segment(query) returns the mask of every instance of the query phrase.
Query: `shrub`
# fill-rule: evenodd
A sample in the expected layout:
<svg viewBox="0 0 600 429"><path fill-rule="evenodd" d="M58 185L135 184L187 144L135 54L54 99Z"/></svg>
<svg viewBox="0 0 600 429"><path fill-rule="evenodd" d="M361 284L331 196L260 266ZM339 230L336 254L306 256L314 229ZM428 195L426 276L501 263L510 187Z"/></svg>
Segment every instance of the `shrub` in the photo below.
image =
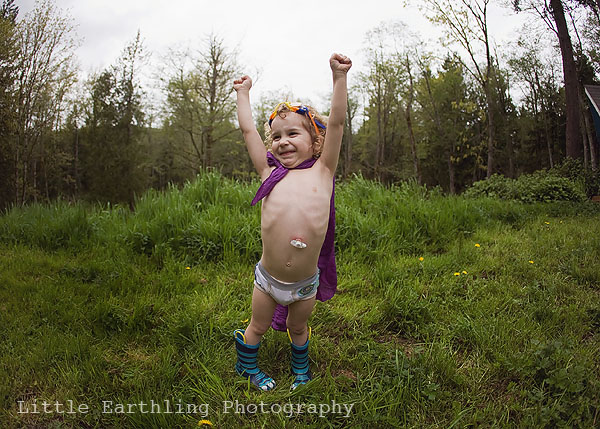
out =
<svg viewBox="0 0 600 429"><path fill-rule="evenodd" d="M561 177L553 171L540 170L534 173L520 176L518 179L512 179L496 174L487 179L475 183L463 194L468 197L477 197L484 196L509 200L515 200L528 203L541 202L564 201L582 202L586 199L586 195L581 184L574 181L566 177Z"/></svg>
<svg viewBox="0 0 600 429"><path fill-rule="evenodd" d="M567 158L548 171L559 176L567 178L577 183L580 183L588 197L596 195L600 195L600 172L584 168L581 160L571 158Z"/></svg>

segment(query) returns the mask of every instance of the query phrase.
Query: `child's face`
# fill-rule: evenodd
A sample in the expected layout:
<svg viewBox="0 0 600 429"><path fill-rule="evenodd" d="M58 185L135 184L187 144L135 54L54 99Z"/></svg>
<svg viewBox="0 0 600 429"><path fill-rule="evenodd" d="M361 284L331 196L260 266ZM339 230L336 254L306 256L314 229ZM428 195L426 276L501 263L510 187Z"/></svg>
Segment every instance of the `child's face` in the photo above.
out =
<svg viewBox="0 0 600 429"><path fill-rule="evenodd" d="M294 168L304 161L313 157L313 145L312 138L304 123L304 119L301 115L291 112L286 112L285 117L277 116L273 119L271 126L272 143L271 150L276 159L280 161L282 165L288 168Z"/></svg>

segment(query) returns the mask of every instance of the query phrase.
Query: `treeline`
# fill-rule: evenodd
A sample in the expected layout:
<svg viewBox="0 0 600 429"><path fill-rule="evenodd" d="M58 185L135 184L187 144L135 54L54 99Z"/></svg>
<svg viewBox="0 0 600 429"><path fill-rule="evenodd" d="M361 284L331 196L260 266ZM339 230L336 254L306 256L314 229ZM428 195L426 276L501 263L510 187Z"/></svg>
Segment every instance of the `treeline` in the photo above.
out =
<svg viewBox="0 0 600 429"><path fill-rule="evenodd" d="M598 146L582 85L597 83L600 70L600 9L597 1L514 2L514 8L527 9L551 30L524 33L507 49L496 48L488 31L487 0L453 2L430 0L421 3L425 13L445 30L449 45L443 53L429 48L403 24L385 24L368 32L367 66L350 89L347 123L340 160L340 175L346 177L354 172L386 183L409 179L454 193L495 172L511 177L552 166L566 157L582 158L584 168L596 170ZM213 167L228 176L246 180L254 173L236 122L231 80L240 73L236 52L217 36L209 35L198 52L171 49L156 73L160 100L143 85L142 73L148 73L148 54L139 33L124 49L113 65L80 81L73 53L78 43L72 22L49 0L39 0L31 12L22 18L13 0L3 0L0 11L0 208L57 198L130 203L147 188L163 189L170 183L180 184ZM560 33L555 4L560 3L578 37L571 56L576 68L578 138L572 138L573 109L567 109L572 95L562 81L564 57L541 42L552 32ZM259 131L271 107L287 95L274 93L262 97L254 106ZM518 86L522 94L519 100L512 99Z"/></svg>

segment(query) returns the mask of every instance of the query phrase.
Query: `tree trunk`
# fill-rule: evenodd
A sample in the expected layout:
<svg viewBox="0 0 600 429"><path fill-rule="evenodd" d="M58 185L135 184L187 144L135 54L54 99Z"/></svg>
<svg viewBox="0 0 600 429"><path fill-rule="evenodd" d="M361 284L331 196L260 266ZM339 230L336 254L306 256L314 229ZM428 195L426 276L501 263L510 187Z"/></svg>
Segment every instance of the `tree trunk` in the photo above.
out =
<svg viewBox="0 0 600 429"><path fill-rule="evenodd" d="M589 165L588 137L585 131L581 133L583 151L584 165L584 169L588 170L590 163ZM584 121L585 120L581 119L580 124L581 128L585 129Z"/></svg>
<svg viewBox="0 0 600 429"><path fill-rule="evenodd" d="M412 124L411 116L412 106L414 95L414 88L413 79L410 66L410 62L407 54L406 61L406 68L408 73L409 79L409 94L407 102L406 111L406 121L410 139L412 157L415 176L419 185L422 185L422 180L419 165L416 149L416 144Z"/></svg>
<svg viewBox="0 0 600 429"><path fill-rule="evenodd" d="M455 180L455 176L454 165L452 161L452 155L450 152L447 157L448 170L449 174L449 188L450 194L454 194L456 193Z"/></svg>
<svg viewBox="0 0 600 429"><path fill-rule="evenodd" d="M580 122L578 88L577 70L573 54L573 50L564 13L563 5L561 0L550 0L552 14L556 25L562 57L566 100L566 156L573 158L581 158L583 154L581 142Z"/></svg>
<svg viewBox="0 0 600 429"><path fill-rule="evenodd" d="M425 79L426 86L429 99L432 105L434 116L434 121L436 125L435 129L436 131L436 137L440 139L442 138L443 132L442 128L438 110L434 100L430 84L428 71L424 71L423 75ZM449 183L449 191L452 195L456 193L455 184L455 177L454 166L452 162L452 155L454 142L449 142L452 146L449 149L447 156L448 173Z"/></svg>
<svg viewBox="0 0 600 429"><path fill-rule="evenodd" d="M18 143L15 148L14 163L13 167L14 167L14 201L15 206L19 206L19 173L20 153L19 149L21 147Z"/></svg>
<svg viewBox="0 0 600 429"><path fill-rule="evenodd" d="M74 196L73 194L74 200L79 194L80 185L79 164L79 129L77 125L75 127L74 151L74 158L73 162L74 170Z"/></svg>
<svg viewBox="0 0 600 429"><path fill-rule="evenodd" d="M600 26L600 0L596 0L594 5L591 6L592 11L596 17L597 21L598 19L598 23Z"/></svg>
<svg viewBox="0 0 600 429"><path fill-rule="evenodd" d="M381 179L380 174L380 159L382 158L381 154L383 151L383 137L381 103L383 102L381 94L380 82L378 82L378 92L377 115L377 141L375 163L375 175L376 179Z"/></svg>
<svg viewBox="0 0 600 429"><path fill-rule="evenodd" d="M543 112L542 115L546 144L548 153L550 169L554 167L552 149L552 143L549 130L548 127L548 122L546 118L545 112Z"/></svg>
<svg viewBox="0 0 600 429"><path fill-rule="evenodd" d="M512 131L508 140L507 147L508 154L509 160L509 170L508 174L510 178L515 178L514 157L514 137L515 133L516 132Z"/></svg>
<svg viewBox="0 0 600 429"><path fill-rule="evenodd" d="M589 146L589 164L592 170L596 170L598 166L597 160L595 132L592 119L589 110L584 108L583 112L582 112L584 120L585 126L585 133L587 134L587 138Z"/></svg>
<svg viewBox="0 0 600 429"><path fill-rule="evenodd" d="M487 132L488 136L488 142L487 173L486 177L489 178L494 173L494 169L493 165L494 161L494 143L493 120L493 113L492 109L488 106L488 128Z"/></svg>
<svg viewBox="0 0 600 429"><path fill-rule="evenodd" d="M342 175L344 179L347 177L350 170L352 158L352 149L353 141L352 128L352 124L353 116L351 112L350 105L347 109L346 134L346 144L344 150L344 162L343 171Z"/></svg>
<svg viewBox="0 0 600 429"><path fill-rule="evenodd" d="M209 126L207 131L206 142L206 150L205 155L206 163L205 168L207 168L211 167L212 163L211 154L214 141L213 134L213 127Z"/></svg>
<svg viewBox="0 0 600 429"><path fill-rule="evenodd" d="M411 108L409 103L406 110L406 121L409 133L411 149L411 153L412 157L415 176L419 185L422 185L422 180L419 167L418 159L416 151L416 144L412 125L411 116Z"/></svg>
<svg viewBox="0 0 600 429"><path fill-rule="evenodd" d="M493 71L492 61L490 53L489 43L487 37L487 30L485 36L486 44L485 42L487 59L487 65L485 78L483 83L486 100L486 107L488 119L487 128L488 149L487 154L487 169L486 178L490 178L494 173L495 137L495 132L494 109L491 91L491 79Z"/></svg>
<svg viewBox="0 0 600 429"><path fill-rule="evenodd" d="M584 126L584 135L587 139L589 152L585 151L587 155L589 153L589 165L594 171L598 168L596 149L596 136L593 121L585 92L584 86L580 85L579 97L581 110L581 114L583 118Z"/></svg>
<svg viewBox="0 0 600 429"><path fill-rule="evenodd" d="M549 164L550 168L553 168L554 164L553 161L552 146L552 142L548 124L547 111L546 105L544 100L543 93L539 78L538 72L536 69L534 73L535 77L535 85L532 86L532 91L537 101L538 97L534 94L537 94L539 88L540 97L539 95L540 112L548 154ZM537 102L534 102L532 108L537 111ZM536 113L536 117L538 112L533 112Z"/></svg>
<svg viewBox="0 0 600 429"><path fill-rule="evenodd" d="M49 190L48 175L47 169L48 159L46 151L45 144L42 144L42 169L44 184L44 189L46 200L46 202L49 202L50 200Z"/></svg>

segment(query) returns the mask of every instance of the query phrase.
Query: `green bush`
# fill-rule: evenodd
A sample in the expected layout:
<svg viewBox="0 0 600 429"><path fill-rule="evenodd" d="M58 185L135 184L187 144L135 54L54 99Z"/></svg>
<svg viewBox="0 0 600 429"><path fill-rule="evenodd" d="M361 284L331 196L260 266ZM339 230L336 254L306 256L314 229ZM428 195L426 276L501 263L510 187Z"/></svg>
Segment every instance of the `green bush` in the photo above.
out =
<svg viewBox="0 0 600 429"><path fill-rule="evenodd" d="M562 201L582 202L587 198L582 184L566 177L562 177L553 171L540 170L534 173L522 175L517 179L512 179L496 174L487 179L475 183L463 194L468 197L479 197L484 196L509 200L514 200L528 203Z"/></svg>
<svg viewBox="0 0 600 429"><path fill-rule="evenodd" d="M600 195L600 172L584 168L582 161L570 158L567 158L548 171L559 176L567 178L577 183L580 183L588 197L596 195Z"/></svg>

